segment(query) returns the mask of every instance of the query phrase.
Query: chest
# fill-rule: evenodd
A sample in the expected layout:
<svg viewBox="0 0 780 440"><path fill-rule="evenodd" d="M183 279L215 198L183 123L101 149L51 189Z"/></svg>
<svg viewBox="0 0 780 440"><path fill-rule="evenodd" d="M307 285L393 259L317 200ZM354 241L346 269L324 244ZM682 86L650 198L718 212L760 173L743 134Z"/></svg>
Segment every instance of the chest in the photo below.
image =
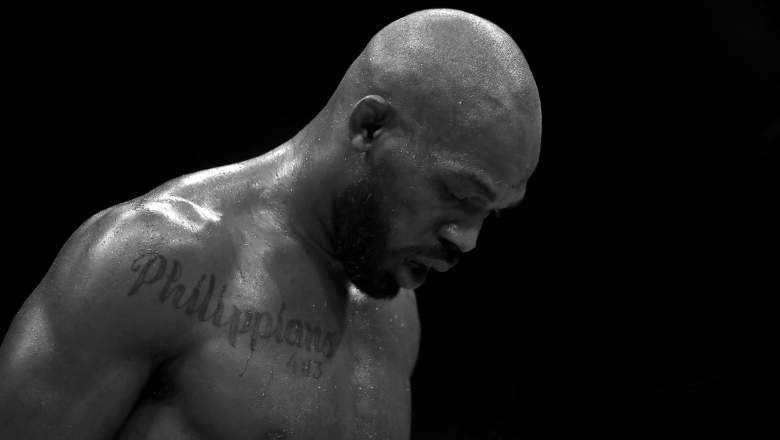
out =
<svg viewBox="0 0 780 440"><path fill-rule="evenodd" d="M308 439L321 438L355 439L370 438L407 438L410 419L409 360L392 311L368 304L354 305L343 326L322 318L316 307L281 301L268 308L244 308L234 305L224 305L220 318L215 320L216 306L210 310L213 316L197 330L203 333L198 344L171 366L171 381L183 421L206 438Z"/></svg>

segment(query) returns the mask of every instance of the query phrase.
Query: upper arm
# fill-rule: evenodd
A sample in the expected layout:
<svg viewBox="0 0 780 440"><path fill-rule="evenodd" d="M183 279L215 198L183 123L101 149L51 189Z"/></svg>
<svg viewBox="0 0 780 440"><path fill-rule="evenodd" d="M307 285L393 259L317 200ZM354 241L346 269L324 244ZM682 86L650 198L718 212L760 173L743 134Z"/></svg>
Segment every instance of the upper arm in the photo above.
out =
<svg viewBox="0 0 780 440"><path fill-rule="evenodd" d="M122 209L104 213L91 219L76 232L62 249L46 276L27 300L15 318L0 348L0 438L75 438L82 439L110 437L120 426L132 408L157 361L166 354L166 350L174 351L176 341L168 336L177 324L147 302L135 301L127 294L139 275L130 269L132 262L139 254L153 250L176 252L170 244L171 231L165 231L164 222Z"/></svg>

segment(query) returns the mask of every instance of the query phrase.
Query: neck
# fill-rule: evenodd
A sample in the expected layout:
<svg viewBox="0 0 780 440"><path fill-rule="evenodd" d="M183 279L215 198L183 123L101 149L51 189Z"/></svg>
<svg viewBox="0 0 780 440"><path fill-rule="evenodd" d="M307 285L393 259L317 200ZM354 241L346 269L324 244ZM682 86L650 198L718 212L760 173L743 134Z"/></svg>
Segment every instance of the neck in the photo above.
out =
<svg viewBox="0 0 780 440"><path fill-rule="evenodd" d="M266 222L269 213L278 221L282 230L292 238L305 246L318 260L326 265L332 273L341 273L341 265L335 256L334 244L333 201L340 188L339 169L332 161L337 160L343 161L329 143L330 139L325 136L318 136L302 131L297 136L268 153L255 159L262 170L256 174L261 176L254 187L263 193L261 205L254 212L255 221L259 224Z"/></svg>

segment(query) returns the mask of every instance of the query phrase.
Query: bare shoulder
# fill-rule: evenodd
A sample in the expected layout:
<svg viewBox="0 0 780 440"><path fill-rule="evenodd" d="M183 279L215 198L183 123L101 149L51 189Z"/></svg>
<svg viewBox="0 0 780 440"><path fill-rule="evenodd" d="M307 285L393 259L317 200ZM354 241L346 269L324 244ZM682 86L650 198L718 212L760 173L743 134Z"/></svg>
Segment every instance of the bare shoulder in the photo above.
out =
<svg viewBox="0 0 780 440"><path fill-rule="evenodd" d="M173 281L192 282L197 264L209 264L212 270L228 270L230 244L218 219L186 200L147 197L113 207L94 215L78 228L64 245L47 273L16 315L0 347L0 410L3 420L0 438L109 438L121 426L154 368L162 362L185 352L196 339L190 329L192 322L173 310L159 306L159 295L176 295L181 289ZM167 281L150 288L149 280L162 278L164 272ZM182 261L193 271L181 270Z"/></svg>
<svg viewBox="0 0 780 440"><path fill-rule="evenodd" d="M398 295L393 301L393 309L397 311L396 325L403 339L403 346L405 346L408 354L411 367L413 368L416 362L419 350L420 340L420 324L415 291L408 289L401 289Z"/></svg>
<svg viewBox="0 0 780 440"><path fill-rule="evenodd" d="M415 291L407 289L400 289L396 297L389 300L372 299L354 288L351 293L353 306L359 316L367 318L372 323L366 323L365 330L377 335L384 335L395 349L394 353L398 355L401 362L410 373L413 369L419 352L420 336L420 326Z"/></svg>
<svg viewBox="0 0 780 440"><path fill-rule="evenodd" d="M393 300L391 308L398 314L399 318L398 326L408 332L408 336L412 336L419 339L420 328L419 317L416 298L416 294L414 290L401 288L398 294Z"/></svg>
<svg viewBox="0 0 780 440"><path fill-rule="evenodd" d="M182 258L211 259L219 250L220 262L231 256L230 250L234 247L228 230L223 226L219 214L180 197L166 195L164 196L138 199L109 208L91 217L76 230L62 248L45 279L50 280L61 280L65 277L72 277L74 269L88 270L94 275L119 279L123 278L122 268L131 267L130 262L142 254L153 252L168 253Z"/></svg>
<svg viewBox="0 0 780 440"><path fill-rule="evenodd" d="M155 305L147 298L138 299L140 287L152 277L171 273L171 268L177 264L189 267L208 266L212 272L229 271L233 262L235 246L217 214L188 200L170 196L141 198L109 208L91 217L76 230L62 248L46 275L25 304L22 311L26 308L46 310L47 323L52 329L65 331L75 323L83 323L119 342L126 340L142 349L156 346L161 350L174 347L184 341L172 339L168 341L159 336L179 334L190 323L177 315ZM180 270L174 275L185 281L196 275Z"/></svg>

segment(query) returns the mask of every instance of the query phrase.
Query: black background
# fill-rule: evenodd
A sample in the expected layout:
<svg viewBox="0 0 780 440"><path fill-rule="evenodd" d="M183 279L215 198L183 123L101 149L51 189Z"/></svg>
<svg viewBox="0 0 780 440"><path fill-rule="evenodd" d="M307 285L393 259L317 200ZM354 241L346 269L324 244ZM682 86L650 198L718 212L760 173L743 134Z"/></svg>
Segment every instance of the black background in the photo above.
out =
<svg viewBox="0 0 780 440"><path fill-rule="evenodd" d="M257 156L288 139L320 111L349 65L374 33L396 18L425 7L456 6L491 20L513 35L529 61L540 90L544 115L543 152L524 205L486 224L478 248L447 276L434 276L417 292L423 330L421 352L413 380L413 439L702 438L727 435L778 435L778 321L773 299L778 293L778 147L780 143L780 29L777 5L755 1L683 3L669 1L630 6L517 2L503 8L482 3L378 3L315 9L294 4L265 9L125 7L19 11L6 17L15 24L4 59L10 114L4 135L4 189L7 244L5 326L41 278L69 234L94 212L139 195L178 175Z"/></svg>

